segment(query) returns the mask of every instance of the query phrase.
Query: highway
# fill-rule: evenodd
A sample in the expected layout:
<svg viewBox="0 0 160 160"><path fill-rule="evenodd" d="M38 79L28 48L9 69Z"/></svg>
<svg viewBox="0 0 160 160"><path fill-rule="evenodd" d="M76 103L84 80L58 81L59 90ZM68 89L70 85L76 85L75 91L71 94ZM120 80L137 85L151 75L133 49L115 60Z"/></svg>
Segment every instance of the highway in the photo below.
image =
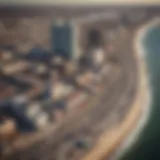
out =
<svg viewBox="0 0 160 160"><path fill-rule="evenodd" d="M129 110L129 107L133 100L136 91L137 81L137 71L132 46L132 34L133 34L131 29L126 29L129 31L126 37L122 37L119 32L115 39L112 43L116 48L115 55L118 61L118 65L117 63L115 68L114 66L109 76L106 76L106 83L99 96L93 97L92 107L89 107L85 110L80 110L63 123L56 131L49 135L30 147L25 148L17 151L10 155L7 159L9 160L13 159L20 160L41 160L45 159L50 160L78 160L94 147L98 139L103 132L117 125L123 121L123 119ZM89 141L89 147L86 149L82 149L78 155L73 154L69 154L73 148L73 144L80 139Z"/></svg>

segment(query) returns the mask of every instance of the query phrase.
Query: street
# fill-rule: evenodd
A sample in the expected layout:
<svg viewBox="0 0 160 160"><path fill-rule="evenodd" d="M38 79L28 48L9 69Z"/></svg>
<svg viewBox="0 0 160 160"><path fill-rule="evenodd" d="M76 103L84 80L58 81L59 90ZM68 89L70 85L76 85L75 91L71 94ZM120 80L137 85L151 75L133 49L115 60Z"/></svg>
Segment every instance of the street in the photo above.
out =
<svg viewBox="0 0 160 160"><path fill-rule="evenodd" d="M34 159L34 160L45 159L49 160L53 159L58 160L69 160L73 159L77 160L81 158L85 154L94 147L98 139L103 132L121 123L123 119L129 110L129 107L133 100L136 91L137 81L137 70L132 48L132 31L129 29L127 29L128 35L122 39L122 35L117 35L117 37L112 43L116 48L115 55L118 61L118 64L115 64L109 76L106 76L106 83L99 96L95 96L91 101L91 106L86 109L82 110L81 108L73 115L66 120L56 131L52 132L39 141L33 145L29 147L18 150L12 155L8 158L8 160L12 159L21 160L25 159L29 160ZM77 140L87 141L90 146L86 149L82 149L80 153L76 155L75 149L79 151L74 145ZM73 148L75 154L69 154ZM69 148L67 149L63 148Z"/></svg>

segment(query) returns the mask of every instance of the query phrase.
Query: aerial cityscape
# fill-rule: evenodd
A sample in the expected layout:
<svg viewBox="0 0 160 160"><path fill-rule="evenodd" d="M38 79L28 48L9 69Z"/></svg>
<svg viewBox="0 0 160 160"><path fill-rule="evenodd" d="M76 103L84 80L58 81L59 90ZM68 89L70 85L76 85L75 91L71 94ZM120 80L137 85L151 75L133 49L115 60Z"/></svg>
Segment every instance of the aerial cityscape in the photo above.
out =
<svg viewBox="0 0 160 160"><path fill-rule="evenodd" d="M144 26L149 26L149 22L153 21L158 18L160 13L158 8L146 7L91 7L87 8L75 7L51 7L47 8L36 8L24 9L18 8L0 9L0 106L0 117L1 121L0 132L0 138L1 157L5 160L94 160L116 160L117 150L122 147L125 140L134 130L142 117L145 108L148 104L150 100L148 89L148 80L146 77L148 73L142 52L140 48L140 41Z"/></svg>

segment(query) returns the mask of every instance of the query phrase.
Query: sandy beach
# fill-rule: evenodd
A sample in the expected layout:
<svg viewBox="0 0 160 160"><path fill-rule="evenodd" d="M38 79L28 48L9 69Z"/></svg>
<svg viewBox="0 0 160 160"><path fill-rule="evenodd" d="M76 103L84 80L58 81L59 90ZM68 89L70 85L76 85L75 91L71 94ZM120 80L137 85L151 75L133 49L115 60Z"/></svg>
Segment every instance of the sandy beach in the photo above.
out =
<svg viewBox="0 0 160 160"><path fill-rule="evenodd" d="M125 140L119 153L121 152L125 152L133 146L137 141L140 137L139 136L146 124L147 124L150 117L150 113L152 108L151 106L152 102L152 94L150 94L150 90L151 90L149 83L149 81L147 81L148 85L147 84L149 95L148 103L146 107L144 107L144 110L140 120L135 129L133 133ZM138 52L139 58L143 63L145 61L145 57L146 51L145 52L144 48L141 43L145 37L144 37L150 28L151 28L156 25L160 23L160 21L159 19L155 19L140 28L137 33L137 38L135 40L135 47ZM145 70L148 79L150 79L150 76L147 70L147 66Z"/></svg>
<svg viewBox="0 0 160 160"><path fill-rule="evenodd" d="M149 83L148 78L149 76L145 60L145 54L143 48L141 44L142 40L148 29L148 27L150 27L153 22L152 21L151 23L144 25L136 32L133 43L135 51L135 57L137 62L138 68L138 82L139 80L137 92L134 102L132 104L131 109L121 125L117 127L117 126L111 130L103 134L98 141L97 145L95 147L83 160L99 159L103 159L103 158L107 159L117 148L117 147L121 145L123 146L121 150L121 151L129 147L135 140L139 133L140 133L147 122L149 115L150 111L151 97L149 90ZM127 139L125 138L128 137Z"/></svg>

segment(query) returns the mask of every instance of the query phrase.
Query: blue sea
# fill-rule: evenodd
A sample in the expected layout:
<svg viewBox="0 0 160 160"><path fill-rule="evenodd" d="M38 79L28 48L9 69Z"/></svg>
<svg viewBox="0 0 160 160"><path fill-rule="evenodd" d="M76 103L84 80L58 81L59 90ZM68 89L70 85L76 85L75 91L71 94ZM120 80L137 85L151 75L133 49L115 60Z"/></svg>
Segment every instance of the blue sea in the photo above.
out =
<svg viewBox="0 0 160 160"><path fill-rule="evenodd" d="M122 160L160 160L160 25L155 25L154 27L150 28L144 37L142 44L143 47L145 51L145 55L147 67L149 72L149 80L151 96L152 100L150 114L148 121L135 144L131 147L132 148L119 159Z"/></svg>

